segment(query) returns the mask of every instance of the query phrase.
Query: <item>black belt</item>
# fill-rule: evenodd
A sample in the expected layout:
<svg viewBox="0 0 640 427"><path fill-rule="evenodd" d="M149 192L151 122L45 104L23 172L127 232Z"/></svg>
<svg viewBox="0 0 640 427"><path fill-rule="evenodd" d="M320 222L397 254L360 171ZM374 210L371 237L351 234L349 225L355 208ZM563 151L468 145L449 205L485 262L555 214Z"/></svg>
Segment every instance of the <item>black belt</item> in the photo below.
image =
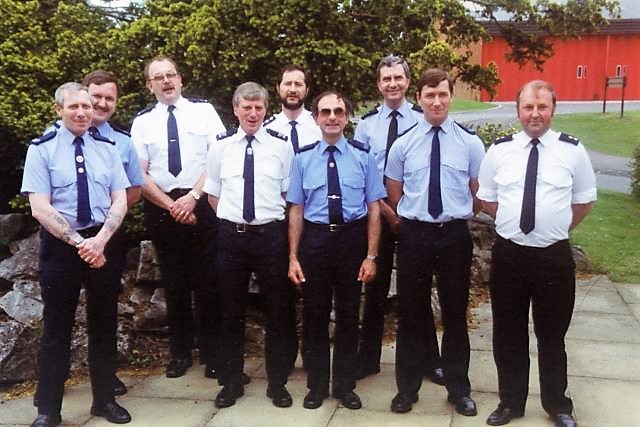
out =
<svg viewBox="0 0 640 427"><path fill-rule="evenodd" d="M419 226L422 226L430 228L440 229L444 229L449 227L468 223L466 219L454 219L449 221L443 222L430 222L414 220L410 220L402 217L402 221L408 223L415 224Z"/></svg>
<svg viewBox="0 0 640 427"><path fill-rule="evenodd" d="M241 223L235 223L227 220L221 219L220 222L220 226L232 231L236 233L245 233L249 232L256 233L263 233L269 228L283 223L283 221L275 221L260 225L253 225Z"/></svg>
<svg viewBox="0 0 640 427"><path fill-rule="evenodd" d="M339 224L324 224L316 223L306 220L304 221L305 227L309 227L316 230L328 232L337 232L344 231L351 228L363 223L367 220L367 215L361 218L347 223Z"/></svg>
<svg viewBox="0 0 640 427"><path fill-rule="evenodd" d="M191 189L185 188L176 188L167 193L173 200L175 200L187 194L191 191Z"/></svg>
<svg viewBox="0 0 640 427"><path fill-rule="evenodd" d="M94 237L100 230L103 224L99 224L85 229L77 230L77 233L81 235L83 238L87 238Z"/></svg>

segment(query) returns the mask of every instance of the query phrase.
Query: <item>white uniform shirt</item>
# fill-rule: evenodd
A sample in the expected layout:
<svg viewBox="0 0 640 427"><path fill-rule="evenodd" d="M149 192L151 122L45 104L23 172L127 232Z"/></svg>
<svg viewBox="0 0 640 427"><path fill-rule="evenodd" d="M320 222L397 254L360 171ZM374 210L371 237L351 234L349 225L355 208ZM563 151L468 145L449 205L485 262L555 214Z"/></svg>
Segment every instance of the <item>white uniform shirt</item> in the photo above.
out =
<svg viewBox="0 0 640 427"><path fill-rule="evenodd" d="M273 136L262 126L255 135L252 144L254 159L254 194L255 218L250 224L258 225L284 219L286 202L283 194L288 190L292 161L294 154L287 139ZM244 180L243 176L245 151L247 143L245 132L240 127L236 132L230 131L223 135L211 148L207 162L207 177L203 188L205 192L218 198L217 215L220 219L224 219L235 223L246 223L243 217Z"/></svg>
<svg viewBox="0 0 640 427"><path fill-rule="evenodd" d="M519 227L528 157L531 149L530 138L522 131L513 135L513 139L493 144L488 151L481 165L479 176L480 187L477 196L481 200L498 203L495 223L497 233L502 237L522 246L545 247L568 238L570 225L572 221L572 204L585 204L596 200L596 186L595 175L589 158L584 146L572 137L564 135L565 141L560 140L561 133L550 130L540 137L538 147L539 157L536 183L535 228L526 236Z"/></svg>
<svg viewBox="0 0 640 427"><path fill-rule="evenodd" d="M322 136L320 130L312 116L309 110L304 109L296 119L296 129L298 134L299 148L309 145L317 141L321 140ZM284 113L281 112L265 120L264 127L274 130L288 137L291 147L291 131L292 127L290 121Z"/></svg>
<svg viewBox="0 0 640 427"><path fill-rule="evenodd" d="M174 114L178 129L182 170L177 176L173 176L168 170L168 147L167 126L168 114L167 105L158 103L152 108L143 111L134 119L131 130L131 136L140 159L148 162L148 175L165 193L177 188L192 188L205 169L207 154L210 144L215 143L215 136L225 131L225 127L213 106L207 102L194 102L182 97L175 104Z"/></svg>

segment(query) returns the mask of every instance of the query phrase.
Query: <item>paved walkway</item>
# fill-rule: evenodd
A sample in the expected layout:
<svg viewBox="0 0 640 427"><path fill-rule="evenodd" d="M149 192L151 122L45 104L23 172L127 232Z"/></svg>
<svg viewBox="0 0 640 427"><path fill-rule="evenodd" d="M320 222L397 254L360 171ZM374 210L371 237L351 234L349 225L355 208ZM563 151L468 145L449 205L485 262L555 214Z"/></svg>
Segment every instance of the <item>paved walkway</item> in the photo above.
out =
<svg viewBox="0 0 640 427"><path fill-rule="evenodd" d="M390 402L396 391L394 375L394 345L384 348L382 373L360 381L356 390L363 400L363 409L355 411L342 408L334 398L328 398L319 410L307 410L301 407L306 392L304 371L297 369L291 376L288 386L294 398L294 406L286 409L275 408L265 396L266 387L264 365L262 359L248 360L246 370L253 378L244 395L233 407L222 410L214 408L213 400L219 389L216 381L204 378L202 366L191 368L186 376L178 379L168 379L163 376L140 378L122 377L129 387L129 393L117 400L132 413L133 420L128 426L213 427L285 427L289 426L368 427L388 426L445 427L484 426L487 415L498 405L497 378L491 350L491 312L489 304L484 304L474 310L474 325L471 331L471 370L472 396L478 404L479 414L475 417L462 417L446 401L446 390L425 380L420 392L420 400L409 414L394 414L389 411ZM603 275L578 282L574 317L567 338L569 366L569 392L574 401L576 418L580 427L636 427L640 425L638 403L640 399L640 284L613 284ZM64 425L95 426L111 426L104 419L89 416L91 401L89 384L70 387L65 394L62 415ZM514 427L539 427L553 425L540 406L535 338L531 332L531 367L530 395L525 417L511 422ZM37 414L30 396L20 399L0 402L0 426L28 426Z"/></svg>

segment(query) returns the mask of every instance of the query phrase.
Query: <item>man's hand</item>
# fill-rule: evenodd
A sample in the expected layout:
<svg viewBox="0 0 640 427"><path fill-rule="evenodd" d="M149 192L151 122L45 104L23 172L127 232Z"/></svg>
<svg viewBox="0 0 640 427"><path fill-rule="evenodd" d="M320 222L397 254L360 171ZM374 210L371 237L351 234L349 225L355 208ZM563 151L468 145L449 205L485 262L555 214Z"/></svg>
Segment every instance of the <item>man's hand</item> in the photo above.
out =
<svg viewBox="0 0 640 427"><path fill-rule="evenodd" d="M362 263L358 275L357 280L362 282L367 283L371 282L375 277L376 273L376 265L375 261L369 258L365 258Z"/></svg>
<svg viewBox="0 0 640 427"><path fill-rule="evenodd" d="M106 262L106 258L104 254L105 243L96 237L93 237L85 239L76 246L79 257L93 268L101 268Z"/></svg>
<svg viewBox="0 0 640 427"><path fill-rule="evenodd" d="M196 206L196 200L189 194L187 194L175 200L171 205L169 209L169 213L176 222L183 224L191 225L196 224L197 220L194 210Z"/></svg>
<svg viewBox="0 0 640 427"><path fill-rule="evenodd" d="M288 275L289 279L296 285L300 285L302 283L307 282L305 277L301 266L297 258L292 258L289 262L289 266Z"/></svg>

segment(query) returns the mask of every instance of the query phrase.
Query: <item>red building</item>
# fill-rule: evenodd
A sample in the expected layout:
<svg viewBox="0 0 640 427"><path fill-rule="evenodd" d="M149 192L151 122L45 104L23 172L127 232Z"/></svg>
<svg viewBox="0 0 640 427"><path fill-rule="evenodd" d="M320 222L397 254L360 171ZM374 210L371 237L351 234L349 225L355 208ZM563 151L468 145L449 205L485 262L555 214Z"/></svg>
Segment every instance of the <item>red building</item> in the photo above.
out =
<svg viewBox="0 0 640 427"><path fill-rule="evenodd" d="M519 88L526 82L533 79L542 79L553 83L560 100L588 101L604 99L605 77L627 77L627 85L625 91L625 100L640 100L640 19L622 19L611 21L609 25L600 28L598 32L583 36L579 39L569 39L565 40L555 37L550 37L555 54L545 62L543 71L538 71L529 64L521 68L515 63L506 61L504 54L510 49L496 26L487 27L494 40L482 44L482 65L494 62L497 66L499 78L503 81L497 88L496 101L511 101ZM622 92L621 88L608 88L607 93L607 100L620 100ZM481 100L490 101L488 93L482 91Z"/></svg>

